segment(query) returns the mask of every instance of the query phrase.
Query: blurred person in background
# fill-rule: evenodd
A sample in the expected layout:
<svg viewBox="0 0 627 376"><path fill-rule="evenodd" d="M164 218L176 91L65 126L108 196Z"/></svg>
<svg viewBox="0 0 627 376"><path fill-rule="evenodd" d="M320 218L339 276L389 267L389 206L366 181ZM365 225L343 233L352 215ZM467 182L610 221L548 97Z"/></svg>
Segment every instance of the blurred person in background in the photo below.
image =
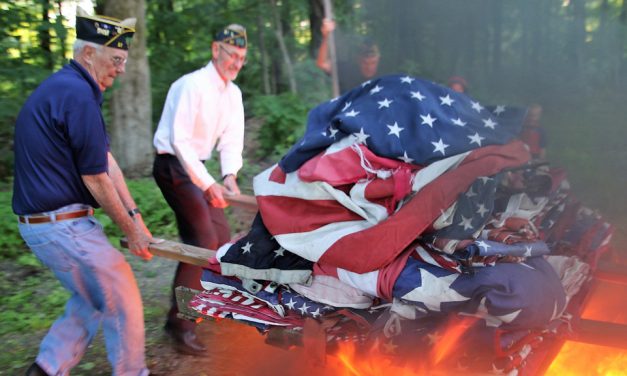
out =
<svg viewBox="0 0 627 376"><path fill-rule="evenodd" d="M373 40L366 38L361 40L358 46L357 54L352 59L340 61L337 64L340 93L343 93L373 78L377 75L380 58L380 54L378 46ZM321 29L322 39L318 52L316 64L324 73L331 74L332 69L328 48L329 34L335 30L335 21L325 18L322 23Z"/></svg>
<svg viewBox="0 0 627 376"><path fill-rule="evenodd" d="M457 92L467 94L468 85L466 80L463 77L459 76L452 76L448 78L447 83L448 87L453 90Z"/></svg>
<svg viewBox="0 0 627 376"><path fill-rule="evenodd" d="M529 106L526 118L525 118L520 135L520 139L528 146L533 159L537 159L544 160L546 157L546 136L544 128L541 125L540 121L543 111L543 107L539 104L536 103Z"/></svg>

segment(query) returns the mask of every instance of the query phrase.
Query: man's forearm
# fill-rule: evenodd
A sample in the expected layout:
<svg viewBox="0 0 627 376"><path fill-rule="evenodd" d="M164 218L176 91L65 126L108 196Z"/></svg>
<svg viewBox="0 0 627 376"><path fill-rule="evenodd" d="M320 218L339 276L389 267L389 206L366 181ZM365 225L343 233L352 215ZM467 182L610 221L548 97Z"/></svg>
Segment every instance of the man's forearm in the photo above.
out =
<svg viewBox="0 0 627 376"><path fill-rule="evenodd" d="M117 162L111 153L108 153L109 176L126 211L136 208L136 204L127 186L122 172Z"/></svg>
<svg viewBox="0 0 627 376"><path fill-rule="evenodd" d="M328 36L323 36L318 52L318 56L316 62L317 66L326 73L330 73L331 69L330 62L328 56Z"/></svg>
<svg viewBox="0 0 627 376"><path fill-rule="evenodd" d="M128 237L135 232L135 224L132 219L128 214L126 208L120 199L112 180L107 173L102 173L95 175L83 175L82 179L90 192L106 213Z"/></svg>

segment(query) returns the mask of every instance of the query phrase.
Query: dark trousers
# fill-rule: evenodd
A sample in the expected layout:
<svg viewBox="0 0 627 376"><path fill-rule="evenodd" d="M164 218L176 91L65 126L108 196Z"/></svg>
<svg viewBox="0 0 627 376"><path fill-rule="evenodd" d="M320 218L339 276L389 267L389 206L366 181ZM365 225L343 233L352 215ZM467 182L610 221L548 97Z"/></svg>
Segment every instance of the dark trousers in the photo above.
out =
<svg viewBox="0 0 627 376"><path fill-rule="evenodd" d="M153 166L153 176L163 195L169 205L175 213L179 234L183 243L209 249L216 250L230 239L230 228L224 210L210 206L202 192L190 179L183 167L175 156L167 154L156 155ZM179 262L174 278L172 288L172 302L167 318L168 324L179 330L194 330L196 324L190 321L177 318L178 309L174 293L174 289L178 286L184 286L198 290L202 290L200 283L202 267Z"/></svg>

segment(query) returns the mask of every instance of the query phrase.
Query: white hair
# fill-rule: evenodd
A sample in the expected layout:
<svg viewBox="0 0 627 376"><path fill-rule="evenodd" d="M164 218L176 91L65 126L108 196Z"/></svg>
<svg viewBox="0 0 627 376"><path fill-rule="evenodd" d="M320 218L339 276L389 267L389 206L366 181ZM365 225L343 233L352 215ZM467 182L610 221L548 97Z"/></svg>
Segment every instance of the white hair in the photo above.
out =
<svg viewBox="0 0 627 376"><path fill-rule="evenodd" d="M81 53L85 46L89 46L92 47L98 51L100 51L101 50L103 46L99 44L93 42L87 41L80 39L76 39L73 46L73 51L74 57L75 57Z"/></svg>
<svg viewBox="0 0 627 376"><path fill-rule="evenodd" d="M245 27L239 24L231 24L224 28L226 29L236 31L236 32L246 34L246 30Z"/></svg>

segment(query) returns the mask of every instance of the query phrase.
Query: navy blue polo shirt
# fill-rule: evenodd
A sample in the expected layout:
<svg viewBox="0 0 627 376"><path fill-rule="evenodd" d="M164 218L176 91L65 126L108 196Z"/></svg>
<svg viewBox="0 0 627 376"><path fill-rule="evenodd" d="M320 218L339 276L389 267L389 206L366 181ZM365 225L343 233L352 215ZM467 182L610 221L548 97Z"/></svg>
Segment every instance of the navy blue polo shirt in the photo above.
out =
<svg viewBox="0 0 627 376"><path fill-rule="evenodd" d="M108 171L107 153L109 149L109 143L101 110L103 98L102 93L97 84L86 70L76 61L72 60L68 64L41 83L27 99L16 120L14 142L15 166L13 196L12 206L15 213L19 215L31 214L54 210L73 203L83 203L95 207L99 206L81 179L81 175L94 175Z"/></svg>

